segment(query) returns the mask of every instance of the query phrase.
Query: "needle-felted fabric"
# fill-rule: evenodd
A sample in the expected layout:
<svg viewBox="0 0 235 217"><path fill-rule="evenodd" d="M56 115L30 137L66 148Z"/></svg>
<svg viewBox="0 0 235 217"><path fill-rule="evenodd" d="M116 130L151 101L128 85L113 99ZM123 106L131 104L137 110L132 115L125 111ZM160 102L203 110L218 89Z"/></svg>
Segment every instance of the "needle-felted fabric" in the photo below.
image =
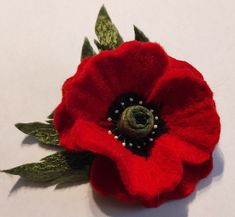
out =
<svg viewBox="0 0 235 217"><path fill-rule="evenodd" d="M161 193L151 200L147 200L147 201L140 197L134 196L129 194L126 189L122 182L117 168L114 162L108 158L102 156L98 156L95 160L91 169L91 184L95 191L102 195L106 196L110 196L110 195L114 196L118 199L126 202L133 203L137 203L141 202L147 207L156 207L160 205L164 202L168 200L178 199L183 198L187 196L193 192L195 188L198 181L203 178L207 176L211 172L213 165L212 157L207 161L199 165L195 166L187 164L184 164L184 172L181 181L173 191Z"/></svg>
<svg viewBox="0 0 235 217"><path fill-rule="evenodd" d="M167 200L185 197L193 191L198 181L208 175L212 168L212 153L218 141L220 132L220 123L213 99L213 94L200 72L186 62L177 60L167 55L161 46L156 43L132 41L124 43L116 49L108 51L103 51L92 57L88 57L83 60L75 74L64 83L62 91L63 95L62 101L55 111L54 116L54 123L59 135L60 142L65 148L75 151L85 150L97 154L90 172L90 179L94 190L104 195L110 195L125 201L141 203L149 207L155 207Z"/></svg>

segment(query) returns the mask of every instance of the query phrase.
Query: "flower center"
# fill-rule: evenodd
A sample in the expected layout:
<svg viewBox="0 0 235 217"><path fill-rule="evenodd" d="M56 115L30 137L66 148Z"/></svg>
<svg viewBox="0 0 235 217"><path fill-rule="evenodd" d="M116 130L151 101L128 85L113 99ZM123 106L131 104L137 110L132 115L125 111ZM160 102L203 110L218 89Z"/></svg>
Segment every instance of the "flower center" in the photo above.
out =
<svg viewBox="0 0 235 217"><path fill-rule="evenodd" d="M165 125L160 115L160 108L156 105L151 105L145 102L145 99L138 95L133 93L128 93L120 96L116 99L110 107L107 115L107 120L109 123L105 123L108 129L108 134L115 139L120 141L120 145L122 145L127 149L133 153L140 156L148 157L154 144L155 139L156 139L166 131Z"/></svg>
<svg viewBox="0 0 235 217"><path fill-rule="evenodd" d="M135 106L130 106L128 107L122 112L121 117L118 124L118 127L123 134L127 134L129 137L136 138L142 138L148 135L152 130L154 126L154 117L151 111L143 106L139 105L133 105Z"/></svg>

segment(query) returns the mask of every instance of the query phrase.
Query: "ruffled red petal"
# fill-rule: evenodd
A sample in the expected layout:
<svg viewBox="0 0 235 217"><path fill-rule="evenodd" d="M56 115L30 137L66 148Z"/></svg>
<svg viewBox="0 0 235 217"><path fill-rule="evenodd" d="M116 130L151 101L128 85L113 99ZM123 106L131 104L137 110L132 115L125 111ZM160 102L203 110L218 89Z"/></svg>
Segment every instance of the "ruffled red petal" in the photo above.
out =
<svg viewBox="0 0 235 217"><path fill-rule="evenodd" d="M168 200L178 199L186 197L194 191L198 181L205 177L211 172L213 164L212 158L200 165L196 166L188 165L184 165L184 170L182 179L180 183L176 187L173 191L165 193L160 194L155 198L151 200L144 200L143 198L134 196L129 194L125 188L120 177L119 172L114 162L108 158L103 156L98 156L94 161L91 170L90 182L94 190L98 193L105 196L112 196L122 201L136 203L143 203L147 207L156 207L160 205L164 202Z"/></svg>
<svg viewBox="0 0 235 217"><path fill-rule="evenodd" d="M77 118L85 117L86 119L90 119L94 121L99 121L106 117L107 111L116 98L122 94L131 92L138 93L143 96L148 96L155 83L163 73L168 61L168 57L162 48L157 43L146 43L133 41L125 43L115 50L111 51L103 51L97 55L89 59L88 63L82 68L81 73L79 69L78 72L79 76L73 76L73 79L65 84L63 90L64 101L68 110Z"/></svg>
<svg viewBox="0 0 235 217"><path fill-rule="evenodd" d="M162 136L156 140L151 152L150 156L146 159L137 155L135 155L124 147L122 145L120 141L115 140L113 136L109 135L105 130L90 122L82 120L78 120L72 132L73 138L73 143L82 148L108 157L115 161L120 173L121 178L130 195L136 195L144 197L146 199L150 199L163 192L171 191L180 181L182 174L182 166L180 161L176 154L165 146L167 135Z"/></svg>
<svg viewBox="0 0 235 217"><path fill-rule="evenodd" d="M146 207L156 207L169 200L181 199L186 197L192 193L195 189L198 182L202 179L209 175L213 167L213 161L212 157L201 165L194 166L190 165L184 165L184 171L183 175L182 180L179 184L172 192L164 193L152 200L146 201L143 202Z"/></svg>
<svg viewBox="0 0 235 217"><path fill-rule="evenodd" d="M192 164L200 164L206 161L210 158L211 153L208 151L195 145L194 144L184 140L185 139L170 132L168 132L168 136L167 138L168 142L165 144L169 147L167 148L173 149L182 160L187 163Z"/></svg>
<svg viewBox="0 0 235 217"><path fill-rule="evenodd" d="M170 193L169 199L176 199L183 198L187 196L193 192L195 188L198 181L208 176L211 171L213 167L213 160L211 156L209 159L200 165L188 165L186 164L185 163L184 168L183 178L181 182L177 187L171 195Z"/></svg>
<svg viewBox="0 0 235 217"><path fill-rule="evenodd" d="M167 133L171 135L172 142L167 144L171 144L169 148L173 148L183 161L194 164L199 164L208 160L214 148L218 141L220 133L220 124L219 117L216 111L212 93L206 82L203 79L200 73L189 64L185 62L179 61L171 58L166 72L157 83L149 99L149 101L153 102L161 107L161 115L166 125L168 131Z"/></svg>
<svg viewBox="0 0 235 217"><path fill-rule="evenodd" d="M118 199L122 201L131 202L139 202L138 198L129 194L128 193L123 184L121 180L119 172L114 162L108 158L100 155L95 158L92 164L91 170L90 173L90 182L94 190L98 193L105 196L109 196L111 195Z"/></svg>
<svg viewBox="0 0 235 217"><path fill-rule="evenodd" d="M215 147L219 139L220 131L220 122L219 117L216 111L214 103L212 99L206 99L200 103L193 105L187 109L178 112L171 115L165 115L165 119L167 123L169 128L169 132L177 136L183 140L187 143L192 145L210 154L211 154Z"/></svg>
<svg viewBox="0 0 235 217"><path fill-rule="evenodd" d="M71 135L71 128L73 127L74 121L74 120L68 112L63 102L61 102L54 112L54 124L57 130L59 136L60 144L63 146L65 146L65 148L70 150L74 150L74 146L73 148L71 141L70 143ZM80 150L77 146L75 150L78 151Z"/></svg>
<svg viewBox="0 0 235 217"><path fill-rule="evenodd" d="M66 148L67 149L76 151L80 151L81 149L77 147L75 149L70 141L71 135L70 136L71 130L75 121L74 117L71 114L66 106L64 97L62 100L60 104L57 107L54 112L53 118L53 122L55 127L57 131L59 136L60 144ZM79 76L80 73L76 73L74 76L66 80L63 86L62 91L65 92L64 90L67 89L68 86L70 86L71 82L74 80L75 76ZM87 57L78 67L77 72L82 72L84 67L88 62L90 59L90 57Z"/></svg>
<svg viewBox="0 0 235 217"><path fill-rule="evenodd" d="M186 108L189 108L193 105L202 101L202 100L209 99L213 100L213 95L210 89L207 84L199 74L199 72L194 69L191 65L185 62L180 61L171 58L169 62L168 67L163 76L159 80L156 84L153 90L148 99L151 103L159 105L161 108L161 115L170 114L179 111ZM184 67L182 66L184 63Z"/></svg>

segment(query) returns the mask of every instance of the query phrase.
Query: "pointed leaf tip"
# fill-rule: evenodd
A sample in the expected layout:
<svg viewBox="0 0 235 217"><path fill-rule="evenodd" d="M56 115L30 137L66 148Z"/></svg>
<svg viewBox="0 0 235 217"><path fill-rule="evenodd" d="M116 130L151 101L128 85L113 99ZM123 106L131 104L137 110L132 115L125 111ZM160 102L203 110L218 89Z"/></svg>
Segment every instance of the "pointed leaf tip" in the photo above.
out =
<svg viewBox="0 0 235 217"><path fill-rule="evenodd" d="M144 33L138 28L134 25L135 39L135 40L144 42L148 42L149 41L148 37L146 37Z"/></svg>
<svg viewBox="0 0 235 217"><path fill-rule="evenodd" d="M96 45L100 45L98 47L99 50L111 50L117 47L124 42L116 27L112 22L111 18L109 16L105 7L103 6L102 6L98 14L97 20L96 21L95 30L98 40L99 40L97 44L96 42Z"/></svg>
<svg viewBox="0 0 235 217"><path fill-rule="evenodd" d="M85 58L89 56L91 56L95 55L95 52L90 43L87 37L85 37L84 42L82 48L81 61Z"/></svg>
<svg viewBox="0 0 235 217"><path fill-rule="evenodd" d="M103 7L101 7L99 12L98 15L99 16L104 16L110 19L111 21L111 19L104 5L101 6Z"/></svg>
<svg viewBox="0 0 235 217"><path fill-rule="evenodd" d="M88 180L89 176L89 168L91 164L94 157L93 153L74 153L62 151L43 158L40 162L36 163L30 163L19 166L11 169L3 170L1 171L13 175L18 175L27 180L40 183L52 183L50 184L63 183L73 181L83 181Z"/></svg>
<svg viewBox="0 0 235 217"><path fill-rule="evenodd" d="M54 109L48 116L47 118L49 119L53 119L54 117Z"/></svg>

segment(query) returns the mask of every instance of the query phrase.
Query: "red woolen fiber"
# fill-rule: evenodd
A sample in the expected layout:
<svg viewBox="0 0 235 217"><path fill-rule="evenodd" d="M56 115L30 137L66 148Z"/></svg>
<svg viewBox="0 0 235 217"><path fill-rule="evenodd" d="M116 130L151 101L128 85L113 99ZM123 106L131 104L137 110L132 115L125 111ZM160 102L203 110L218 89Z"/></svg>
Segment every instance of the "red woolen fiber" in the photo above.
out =
<svg viewBox="0 0 235 217"><path fill-rule="evenodd" d="M158 43L132 41L124 43L116 49L111 51L103 51L92 57L87 57L79 66L76 73L64 83L62 100L54 115L54 123L59 134L60 142L65 148L75 151L89 151L97 154L90 171L90 181L94 190L103 195L110 195L122 201L141 203L148 207L156 207L168 200L183 198L193 192L198 181L209 174L213 166L212 153L218 141L220 132L220 123L213 99L213 94L200 72L186 62L177 60L167 55ZM115 99L121 95L129 92L137 94L145 98L147 103L154 105L160 105L162 118L168 130L159 137L155 139L153 147L148 158L136 155L122 145L120 141L107 134L107 112Z"/></svg>

